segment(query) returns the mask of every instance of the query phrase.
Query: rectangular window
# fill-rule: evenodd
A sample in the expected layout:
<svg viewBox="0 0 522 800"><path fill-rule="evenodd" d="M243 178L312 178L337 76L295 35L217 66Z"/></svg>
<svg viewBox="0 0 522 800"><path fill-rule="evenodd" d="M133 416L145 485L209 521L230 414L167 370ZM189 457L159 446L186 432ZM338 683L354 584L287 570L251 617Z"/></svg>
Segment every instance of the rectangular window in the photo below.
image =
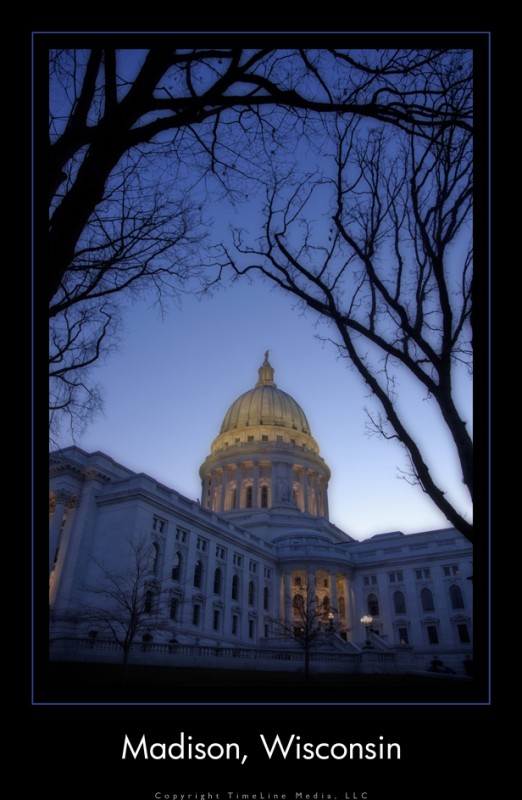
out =
<svg viewBox="0 0 522 800"><path fill-rule="evenodd" d="M170 619L171 619L175 621L177 620L178 609L179 605L179 601L177 597L173 597L172 599L171 597L170 608Z"/></svg>
<svg viewBox="0 0 522 800"><path fill-rule="evenodd" d="M443 572L445 577L458 576L460 573L459 566L457 565L448 565L443 567Z"/></svg>
<svg viewBox="0 0 522 800"><path fill-rule="evenodd" d="M266 624L264 626L264 638L269 638L269 626L270 625Z"/></svg>
<svg viewBox="0 0 522 800"><path fill-rule="evenodd" d="M394 573L389 573L389 579L390 583L401 582L403 582L403 572L392 572Z"/></svg>
<svg viewBox="0 0 522 800"><path fill-rule="evenodd" d="M406 627L399 627L398 629L398 633L399 643L401 644L405 644L405 645L409 644L408 628Z"/></svg>
<svg viewBox="0 0 522 800"><path fill-rule="evenodd" d="M281 442L283 442L283 436L281 435L277 435L276 437L276 441Z"/></svg>
<svg viewBox="0 0 522 800"><path fill-rule="evenodd" d="M251 436L247 436L247 442L253 442L254 440L254 436L250 435Z"/></svg>
<svg viewBox="0 0 522 800"><path fill-rule="evenodd" d="M235 444L239 444L240 442L240 438L235 438Z"/></svg>
<svg viewBox="0 0 522 800"><path fill-rule="evenodd" d="M432 644L438 644L439 642L437 627L433 625L428 625L427 627L428 639L429 643Z"/></svg>
<svg viewBox="0 0 522 800"><path fill-rule="evenodd" d="M178 527L176 529L176 536L175 534L176 541L183 543L186 543L188 536L188 531L185 529Z"/></svg>
<svg viewBox="0 0 522 800"><path fill-rule="evenodd" d="M153 518L152 530L157 532L164 533L166 529L166 522L165 520L155 516Z"/></svg>
<svg viewBox="0 0 522 800"><path fill-rule="evenodd" d="M468 627L465 623L458 623L457 627L459 638L460 643L466 644L470 643L470 637Z"/></svg>
<svg viewBox="0 0 522 800"><path fill-rule="evenodd" d="M269 441L269 439L268 435L262 435L261 440L265 442Z"/></svg>
<svg viewBox="0 0 522 800"><path fill-rule="evenodd" d="M250 619L249 622L248 634L250 639L254 639L254 634L255 624L254 620Z"/></svg>
<svg viewBox="0 0 522 800"><path fill-rule="evenodd" d="M151 613L153 610L153 595L152 591L147 591L145 597L144 608L144 612L147 613Z"/></svg>
<svg viewBox="0 0 522 800"><path fill-rule="evenodd" d="M271 577L271 571L269 568L265 567L264 568L264 577L268 579Z"/></svg>
<svg viewBox="0 0 522 800"><path fill-rule="evenodd" d="M296 576L294 579L294 585L300 587L301 587L301 578L300 576Z"/></svg>
<svg viewBox="0 0 522 800"><path fill-rule="evenodd" d="M213 630L218 631L220 626L220 610L218 609L214 609L213 614Z"/></svg>
<svg viewBox="0 0 522 800"><path fill-rule="evenodd" d="M220 559L224 559L226 554L226 549L218 545L216 547L216 558Z"/></svg>
<svg viewBox="0 0 522 800"><path fill-rule="evenodd" d="M207 549L208 541L202 537L198 537L197 540L197 549L202 552L205 552Z"/></svg>
<svg viewBox="0 0 522 800"><path fill-rule="evenodd" d="M241 566L242 564L242 556L236 553L234 553L233 560L233 564L236 566Z"/></svg>
<svg viewBox="0 0 522 800"><path fill-rule="evenodd" d="M431 577L431 573L429 568L425 568L421 569L416 569L415 571L416 579L419 580L423 579L428 579Z"/></svg>
<svg viewBox="0 0 522 800"><path fill-rule="evenodd" d="M258 566L257 562L251 561L249 563L249 571L252 573L257 573L257 570Z"/></svg>
<svg viewBox="0 0 522 800"><path fill-rule="evenodd" d="M201 606L197 604L196 603L193 607L193 615L192 624L195 626L199 626L200 624L201 610Z"/></svg>
<svg viewBox="0 0 522 800"><path fill-rule="evenodd" d="M371 576L371 584L373 585L377 585L377 576L373 576L375 575Z"/></svg>
<svg viewBox="0 0 522 800"><path fill-rule="evenodd" d="M237 636L238 632L239 622L239 618L237 614L233 614L232 617L232 634Z"/></svg>

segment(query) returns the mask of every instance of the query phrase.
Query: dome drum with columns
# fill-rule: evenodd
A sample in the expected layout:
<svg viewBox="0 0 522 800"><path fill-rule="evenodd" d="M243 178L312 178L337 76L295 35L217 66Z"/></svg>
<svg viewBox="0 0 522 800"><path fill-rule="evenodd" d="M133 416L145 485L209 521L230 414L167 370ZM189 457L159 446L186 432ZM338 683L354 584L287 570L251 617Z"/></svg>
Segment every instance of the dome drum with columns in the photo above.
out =
<svg viewBox="0 0 522 800"><path fill-rule="evenodd" d="M241 395L228 409L219 434L212 444L211 453L200 468L202 483L202 505L217 513L231 513L249 509L293 508L303 513L328 519L328 504L327 493L330 470L319 454L319 446L311 434L307 418L299 404L288 394L278 388L274 381L274 370L269 361L267 350L255 387Z"/></svg>

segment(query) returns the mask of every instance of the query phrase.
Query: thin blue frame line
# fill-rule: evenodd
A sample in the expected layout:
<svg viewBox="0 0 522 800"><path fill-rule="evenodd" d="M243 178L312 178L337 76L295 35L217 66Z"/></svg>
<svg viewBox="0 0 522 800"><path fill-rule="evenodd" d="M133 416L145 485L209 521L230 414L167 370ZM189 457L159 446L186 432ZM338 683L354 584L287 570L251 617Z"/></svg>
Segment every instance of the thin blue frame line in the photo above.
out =
<svg viewBox="0 0 522 800"><path fill-rule="evenodd" d="M207 707L212 706L228 707L247 706L279 707L284 706L369 706L406 706L410 707L417 706L435 706L440 707L444 706L451 707L462 706L471 707L490 706L490 702L464 703L438 702L414 703L391 702L386 704L358 702L353 703L317 702L310 702L304 703L294 702L290 703L264 702L259 701L250 703L236 703L218 702L209 704L200 702L169 703L153 704L159 706ZM150 706L151 704L147 702L130 703L120 702L83 702L75 704L63 703L42 702L34 705L43 706L99 706L103 707L114 706Z"/></svg>
<svg viewBox="0 0 522 800"><path fill-rule="evenodd" d="M488 689L490 704L491 700L492 677L491 640L492 631L491 626L491 593L492 581L491 558L491 534L492 520L491 503L492 499L491 494L491 399L491 314L492 310L491 291L491 261L492 257L491 238L492 233L491 226L491 132L491 33L488 37L488 168L487 172L488 178L488 363L488 498L488 622Z"/></svg>
<svg viewBox="0 0 522 800"><path fill-rule="evenodd" d="M35 491L34 483L35 479L34 428L34 343L35 339L34 304L34 252L35 248L34 241L35 212L34 169L34 138L35 134L34 93L34 45L31 49L31 207L30 216L32 233L30 255L31 262L30 267L31 293L31 321L30 325L31 333L31 375L30 379L31 393L30 405L31 409L31 472L30 481L32 502L30 511L31 529L31 590L30 595L31 611L31 698L34 703L34 615L35 593L34 543L35 525L34 503Z"/></svg>
<svg viewBox="0 0 522 800"><path fill-rule="evenodd" d="M491 303L491 31L284 31L32 31L31 68L31 111L34 124L34 38L39 35L80 34L89 35L126 34L149 35L174 34L223 35L266 34L285 35L302 34L355 35L368 34L379 35L394 34L429 35L486 35L488 43L488 224L489 231L488 252L488 434L488 680L488 702L454 703L435 702L431 703L411 703L399 702L377 703L282 703L260 702L230 703L157 703L152 702L134 703L112 703L84 702L72 703L35 702L34 696L34 503L31 508L32 546L31 571L31 648L33 657L31 661L31 699L34 706L168 706L270 706L408 706L491 706L491 506ZM32 338L31 343L31 468L31 495L34 499L34 354ZM31 245L31 330L34 338L34 236ZM31 228L34 233L34 129L32 125L31 138L31 162L33 203L31 209Z"/></svg>

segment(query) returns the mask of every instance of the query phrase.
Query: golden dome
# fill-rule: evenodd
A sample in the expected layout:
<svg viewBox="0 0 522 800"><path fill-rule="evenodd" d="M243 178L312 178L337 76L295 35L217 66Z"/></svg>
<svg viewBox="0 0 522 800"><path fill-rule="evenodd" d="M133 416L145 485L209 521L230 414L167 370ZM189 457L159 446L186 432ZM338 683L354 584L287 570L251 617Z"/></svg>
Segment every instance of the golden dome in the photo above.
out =
<svg viewBox="0 0 522 800"><path fill-rule="evenodd" d="M287 393L279 389L273 380L274 370L268 360L268 350L264 362L259 369L259 379L255 387L243 394L233 402L226 414L219 434L250 426L265 425L278 426L298 431L310 435L310 428L304 412L298 403Z"/></svg>

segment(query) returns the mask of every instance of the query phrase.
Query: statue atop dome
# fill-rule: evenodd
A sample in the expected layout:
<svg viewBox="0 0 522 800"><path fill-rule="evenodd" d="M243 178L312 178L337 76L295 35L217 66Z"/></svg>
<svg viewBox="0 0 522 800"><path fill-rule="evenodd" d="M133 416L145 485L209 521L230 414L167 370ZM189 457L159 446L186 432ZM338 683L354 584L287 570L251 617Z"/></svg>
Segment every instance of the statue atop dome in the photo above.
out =
<svg viewBox="0 0 522 800"><path fill-rule="evenodd" d="M256 386L258 387L266 385L276 387L276 385L273 379L274 377L274 370L269 361L269 349L265 353L265 359L258 371L259 378Z"/></svg>

